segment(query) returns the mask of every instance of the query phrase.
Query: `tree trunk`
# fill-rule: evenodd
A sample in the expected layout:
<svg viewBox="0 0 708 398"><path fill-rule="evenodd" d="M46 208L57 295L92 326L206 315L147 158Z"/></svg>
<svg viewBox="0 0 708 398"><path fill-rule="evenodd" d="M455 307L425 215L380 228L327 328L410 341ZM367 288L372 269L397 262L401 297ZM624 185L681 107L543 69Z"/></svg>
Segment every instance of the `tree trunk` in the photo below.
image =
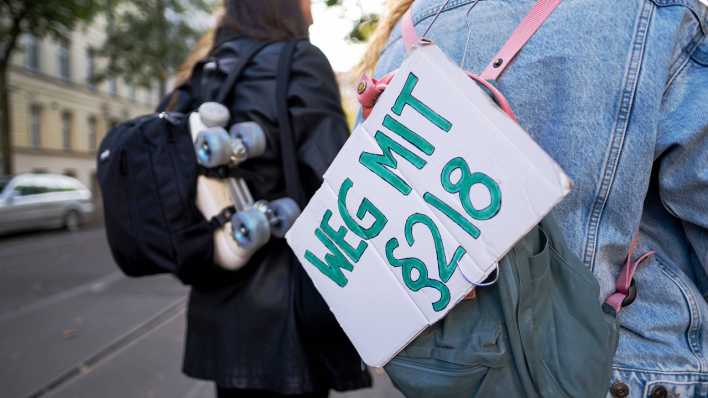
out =
<svg viewBox="0 0 708 398"><path fill-rule="evenodd" d="M9 64L1 61L0 66L0 156L2 159L2 173L6 175L10 175L14 172L12 154L12 137L9 87Z"/></svg>
<svg viewBox="0 0 708 398"><path fill-rule="evenodd" d="M167 81L163 78L161 77L159 80L159 95L160 101L164 98L167 93Z"/></svg>

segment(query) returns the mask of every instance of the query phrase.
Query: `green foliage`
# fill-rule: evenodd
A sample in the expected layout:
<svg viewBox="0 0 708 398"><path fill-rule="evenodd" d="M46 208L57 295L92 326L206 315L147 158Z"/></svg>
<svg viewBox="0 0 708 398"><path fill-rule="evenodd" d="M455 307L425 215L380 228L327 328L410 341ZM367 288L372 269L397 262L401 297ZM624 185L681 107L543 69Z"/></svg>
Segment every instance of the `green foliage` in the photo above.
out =
<svg viewBox="0 0 708 398"><path fill-rule="evenodd" d="M24 33L30 33L39 37L50 35L57 37L64 37L66 33L74 29L75 25L82 21L89 21L101 8L105 0L0 0L0 47L2 51L0 61L4 62L8 60L12 52L16 47L18 37Z"/></svg>
<svg viewBox="0 0 708 398"><path fill-rule="evenodd" d="M354 42L367 42L371 35L375 30L379 22L380 17L376 14L366 14L356 21L354 26L348 36L348 39Z"/></svg>
<svg viewBox="0 0 708 398"><path fill-rule="evenodd" d="M195 26L192 20L195 15L207 16L213 2L208 0L139 0L127 1L115 0L110 18L107 38L103 46L96 53L109 61L107 67L97 75L97 80L120 76L130 83L149 88L153 82L159 81L163 92L166 81L189 54L193 46L204 31Z"/></svg>
<svg viewBox="0 0 708 398"><path fill-rule="evenodd" d="M8 68L9 62L18 44L19 39L22 34L29 33L38 37L51 36L63 38L81 22L89 22L97 12L105 7L105 0L0 0L0 151L1 165L0 174L11 174L13 170L11 150L12 146L10 111L8 89Z"/></svg>
<svg viewBox="0 0 708 398"><path fill-rule="evenodd" d="M341 9L344 16L352 8L358 8L361 16L358 20L353 21L354 24L350 32L345 39L357 43L367 42L377 26L380 19L380 15L373 13L367 13L363 5L360 0L347 0L346 5L344 0L325 0L325 5L329 7L337 7Z"/></svg>

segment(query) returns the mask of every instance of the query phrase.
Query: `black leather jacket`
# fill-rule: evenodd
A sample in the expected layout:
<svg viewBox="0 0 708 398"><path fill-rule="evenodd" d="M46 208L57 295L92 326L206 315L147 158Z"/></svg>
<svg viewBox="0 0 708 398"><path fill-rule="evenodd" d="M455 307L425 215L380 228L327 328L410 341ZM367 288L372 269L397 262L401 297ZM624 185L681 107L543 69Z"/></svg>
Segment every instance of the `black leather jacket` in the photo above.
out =
<svg viewBox="0 0 708 398"><path fill-rule="evenodd" d="M283 394L300 394L331 389L348 390L371 386L371 379L362 362L284 240L272 238L243 269L192 286L188 309L184 369L188 376L215 381L218 386L226 388L267 390ZM300 176L308 200L321 183L323 174L347 138L348 131L334 74L325 56L305 39L297 43L292 63L288 97L289 108L300 168ZM279 56L285 43L273 43L265 48L247 65L226 105L230 108L234 122L252 120L264 126L268 135L268 146L265 155L242 163L243 169L256 172L262 179L248 184L255 199L274 199L286 195L279 149L279 134L275 101L276 74ZM211 98L225 77L223 72L208 72L197 67L190 82L178 88L177 105L171 108L187 112L196 108L206 98ZM227 38L212 54L228 73L229 62L255 42L244 38ZM161 108L168 104L167 98Z"/></svg>

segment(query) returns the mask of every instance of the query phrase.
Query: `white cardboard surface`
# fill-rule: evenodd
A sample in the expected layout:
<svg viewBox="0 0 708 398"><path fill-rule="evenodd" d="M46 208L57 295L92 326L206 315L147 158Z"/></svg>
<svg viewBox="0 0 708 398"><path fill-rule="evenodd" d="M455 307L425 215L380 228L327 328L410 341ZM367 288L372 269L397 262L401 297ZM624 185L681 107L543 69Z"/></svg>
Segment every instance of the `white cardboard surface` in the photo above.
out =
<svg viewBox="0 0 708 398"><path fill-rule="evenodd" d="M382 95L368 119L356 129L325 174L324 182L286 237L308 274L366 363L372 366L383 366L429 325L444 317L456 304L493 271L499 259L570 191L571 182L556 163L472 81L434 45L416 48ZM346 224L340 211L346 209L352 221L362 229L370 228L378 218L370 212L357 213L364 199L386 219L382 227L371 229L376 234L367 235ZM443 275L455 269L446 281L441 276L439 262L441 255L433 239L436 233L438 248L444 248ZM379 163L361 161L364 153L382 155ZM340 189L345 181L352 183L345 200L339 201ZM414 133L398 133L392 128L391 119ZM445 211L432 205L430 194L444 203ZM450 263L456 250L464 250L457 265ZM407 189L386 181L384 177L400 180ZM494 186L498 190L500 201L492 203ZM331 212L328 227L322 225L324 215ZM408 268L409 263L421 267L428 280L415 268ZM495 208L483 216L476 211L489 207ZM402 94L407 84L414 100ZM462 203L465 196L469 198L472 209ZM470 172L462 179L465 166ZM322 239L335 249L327 248Z"/></svg>

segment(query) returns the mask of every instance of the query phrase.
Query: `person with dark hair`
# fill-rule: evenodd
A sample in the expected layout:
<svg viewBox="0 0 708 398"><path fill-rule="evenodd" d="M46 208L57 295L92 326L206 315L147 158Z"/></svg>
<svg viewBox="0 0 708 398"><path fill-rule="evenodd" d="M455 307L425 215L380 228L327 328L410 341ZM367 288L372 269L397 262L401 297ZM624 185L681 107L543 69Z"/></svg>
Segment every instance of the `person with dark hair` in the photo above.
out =
<svg viewBox="0 0 708 398"><path fill-rule="evenodd" d="M284 166L281 160L281 151L292 150L296 155L303 196L308 199L321 184L323 174L347 138L349 132L342 109L335 76L325 56L307 40L308 27L312 23L309 0L225 0L219 24L214 32L199 43L178 76L178 88L163 100L159 110L192 111L219 89L232 67L252 49L266 43L246 65L224 105L231 111L232 122L253 121L265 128L268 145L263 156L240 163L239 168L257 177L247 181L254 199L272 200L287 195ZM217 280L200 281L192 286L188 308L184 371L189 376L216 382L218 397L276 397L281 396L326 397L331 389L343 391L371 386L371 378L365 366L284 240L272 238L243 268L236 271L223 271ZM288 129L283 126L276 102L282 53L294 42L286 93ZM291 130L295 148L281 147L284 130Z"/></svg>

